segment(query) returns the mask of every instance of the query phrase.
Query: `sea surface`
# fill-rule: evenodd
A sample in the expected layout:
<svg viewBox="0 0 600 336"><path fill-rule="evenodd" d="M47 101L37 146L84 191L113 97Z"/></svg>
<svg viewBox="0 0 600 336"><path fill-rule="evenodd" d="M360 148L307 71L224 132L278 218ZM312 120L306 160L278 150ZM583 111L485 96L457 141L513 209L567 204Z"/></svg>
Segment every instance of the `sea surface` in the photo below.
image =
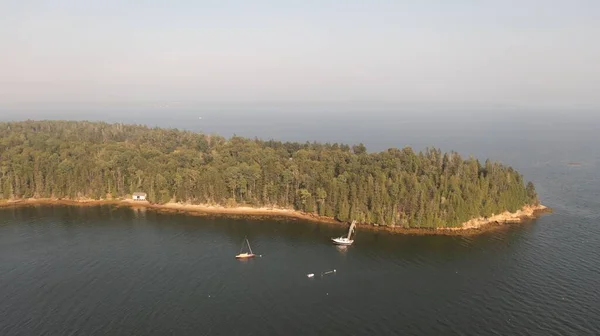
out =
<svg viewBox="0 0 600 336"><path fill-rule="evenodd" d="M389 111L340 113L277 114L219 114L201 110L202 119L188 111L144 122L141 115L106 116L101 120L134 122L223 134L301 141L362 142L372 151L409 145L417 149L434 146L483 159L489 158L511 165L535 183L542 202L555 211L529 223L470 237L446 236L411 236L359 231L354 245L343 249L332 245L329 238L343 234L343 227L314 224L298 220L238 219L160 213L107 206L90 207L38 206L0 209L0 335L600 335L600 133L599 114L565 110L547 115L531 114L517 110L484 113L448 111L444 114ZM258 258L245 261L234 260L246 236ZM58 114L46 115L46 119L66 118Z"/></svg>

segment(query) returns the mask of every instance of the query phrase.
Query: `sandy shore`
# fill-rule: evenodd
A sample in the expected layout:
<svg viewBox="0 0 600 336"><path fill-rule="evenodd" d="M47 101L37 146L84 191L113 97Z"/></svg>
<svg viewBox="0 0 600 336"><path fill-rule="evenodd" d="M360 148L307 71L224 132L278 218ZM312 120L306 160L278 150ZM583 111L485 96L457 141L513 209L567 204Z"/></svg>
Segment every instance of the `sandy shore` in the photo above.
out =
<svg viewBox="0 0 600 336"><path fill-rule="evenodd" d="M0 201L0 208L30 205L65 205L82 206L113 205L120 206L150 208L160 212L171 213L185 213L202 216L211 215L222 215L232 217L268 217L291 218L335 225L347 226L348 224L329 217L325 217L284 208L264 207L259 208L242 206L233 208L202 204L198 205L178 203L152 204L146 201L120 200L95 200L87 199L77 200L55 199L23 199L17 200ZM540 204L539 206L526 206L514 213L506 212L486 218L482 217L473 219L464 223L461 227L432 229L426 228L411 228L380 226L368 224L358 224L358 229L364 229L401 234L410 234L421 235L425 234L444 235L471 235L493 230L513 224L522 223L538 217L552 210Z"/></svg>
<svg viewBox="0 0 600 336"><path fill-rule="evenodd" d="M202 215L217 215L240 216L277 217L293 218L319 222L323 223L342 224L341 222L329 217L325 217L293 210L289 209L269 207L253 207L241 206L233 208L228 208L220 206L208 205L199 205L176 203L168 203L164 204L149 204L148 207L164 212L175 212L194 213ZM141 206L138 202L124 201L122 204Z"/></svg>

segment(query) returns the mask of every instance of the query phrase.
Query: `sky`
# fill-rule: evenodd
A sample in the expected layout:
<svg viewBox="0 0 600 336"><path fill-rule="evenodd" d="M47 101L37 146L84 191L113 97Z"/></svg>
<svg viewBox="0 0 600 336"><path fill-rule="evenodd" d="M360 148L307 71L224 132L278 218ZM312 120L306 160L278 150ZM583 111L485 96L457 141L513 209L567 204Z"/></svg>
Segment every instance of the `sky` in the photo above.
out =
<svg viewBox="0 0 600 336"><path fill-rule="evenodd" d="M187 0L116 1L112 0L0 0L0 109L69 104L92 107L104 104L236 104L275 103L369 102L391 104L409 103L486 105L511 104L526 106L600 106L600 1L596 0L430 0L412 1L394 0L346 1L222 0L217 1Z"/></svg>

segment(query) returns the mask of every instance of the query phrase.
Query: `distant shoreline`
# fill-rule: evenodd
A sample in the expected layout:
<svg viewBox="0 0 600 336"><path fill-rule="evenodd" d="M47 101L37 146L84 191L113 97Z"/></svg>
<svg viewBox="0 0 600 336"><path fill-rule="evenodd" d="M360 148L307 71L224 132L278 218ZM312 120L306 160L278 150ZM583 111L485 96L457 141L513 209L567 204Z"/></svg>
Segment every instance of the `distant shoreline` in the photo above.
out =
<svg viewBox="0 0 600 336"><path fill-rule="evenodd" d="M122 200L77 200L42 198L31 198L15 200L0 200L0 208L25 206L30 205L54 205L87 206L108 205L123 206L135 208L149 208L164 213L184 213L194 215L215 215L231 217L251 217L292 218L333 225L345 226L349 224L330 217L326 217L285 208L265 207L258 208L243 206L229 208L211 205L198 205L178 203L154 204L144 201ZM431 235L473 235L482 233L515 224L523 223L539 217L553 210L542 205L534 206L528 205L513 213L507 212L486 218L481 217L469 220L460 227L436 228L410 228L365 224L358 224L358 229L365 229L375 231L383 231L396 234Z"/></svg>

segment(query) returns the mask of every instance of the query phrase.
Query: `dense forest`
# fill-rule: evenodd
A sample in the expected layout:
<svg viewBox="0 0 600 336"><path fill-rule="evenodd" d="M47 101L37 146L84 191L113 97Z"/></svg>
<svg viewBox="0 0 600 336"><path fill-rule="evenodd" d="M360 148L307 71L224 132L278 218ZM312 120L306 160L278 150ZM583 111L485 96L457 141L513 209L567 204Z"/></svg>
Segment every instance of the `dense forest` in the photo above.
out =
<svg viewBox="0 0 600 336"><path fill-rule="evenodd" d="M147 192L149 201L157 203L178 202L232 206L241 205L286 207L347 221L355 219L359 222L410 227L435 227L456 226L474 217L486 216L506 210L515 211L524 205L539 203L532 182L525 184L522 176L510 167L489 160L482 164L474 158L465 159L456 153L443 153L436 148L416 153L409 147L370 154L362 144L351 146L341 144L294 143L234 137L227 139L222 137L172 129L149 128L145 126L88 122L51 121L0 122L0 199L41 198L95 199L124 198L136 191Z"/></svg>

